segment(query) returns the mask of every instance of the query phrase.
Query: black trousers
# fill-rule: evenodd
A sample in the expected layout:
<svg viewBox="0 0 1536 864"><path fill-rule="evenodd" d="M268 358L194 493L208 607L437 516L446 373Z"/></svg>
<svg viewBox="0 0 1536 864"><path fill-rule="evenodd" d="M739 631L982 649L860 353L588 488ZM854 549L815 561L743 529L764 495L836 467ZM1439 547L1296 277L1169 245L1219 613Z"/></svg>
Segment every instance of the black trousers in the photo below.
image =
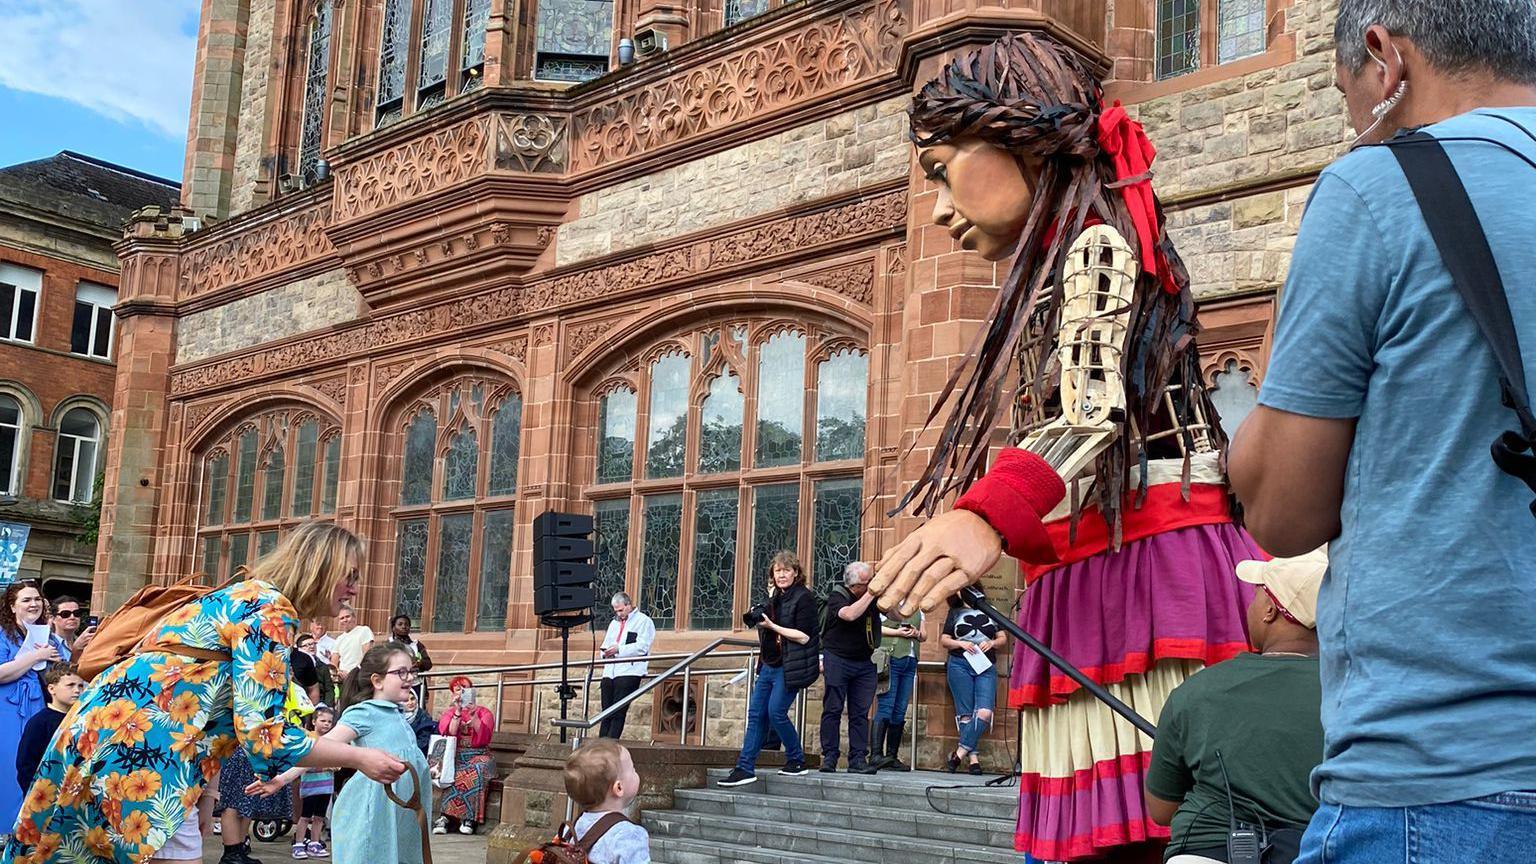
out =
<svg viewBox="0 0 1536 864"><path fill-rule="evenodd" d="M641 676L621 676L610 678L604 677L601 682L601 705L605 710L616 702L621 701L636 691L641 684ZM622 737L628 710L627 706L603 721L600 727L599 736L605 738L618 739Z"/></svg>
<svg viewBox="0 0 1536 864"><path fill-rule="evenodd" d="M849 740L849 767L864 765L868 754L869 711L874 700L877 681L876 668L870 660L849 660L829 652L823 655L823 677L825 684L823 707L820 724L820 745L824 762L835 764L840 754L840 730L842 715L846 705L848 716Z"/></svg>

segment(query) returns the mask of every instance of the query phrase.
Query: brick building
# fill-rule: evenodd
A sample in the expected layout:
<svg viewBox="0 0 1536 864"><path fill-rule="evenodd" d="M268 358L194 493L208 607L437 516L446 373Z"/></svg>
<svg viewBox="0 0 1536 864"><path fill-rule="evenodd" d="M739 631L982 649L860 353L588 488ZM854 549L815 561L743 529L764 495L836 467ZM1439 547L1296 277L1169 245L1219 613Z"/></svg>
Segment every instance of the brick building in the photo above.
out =
<svg viewBox="0 0 1536 864"><path fill-rule="evenodd" d="M558 643L531 614L531 521L546 508L595 512L603 592L626 585L661 627L660 650L691 649L728 630L762 588L765 557L783 546L797 550L823 590L852 558L875 559L911 522L881 517L924 464L923 418L987 311L1000 272L927 223L936 193L913 164L904 112L909 96L947 57L1018 27L1050 31L1097 63L1161 148L1157 182L1202 301L1207 372L1229 422L1253 405L1274 301L1311 181L1350 137L1332 79L1331 0L825 0L821 2L608 0L204 0L182 210L139 213L122 242L121 355L111 437L96 591L98 604L118 602L146 580L232 572L307 515L331 515L369 539L362 606L376 628L397 608L417 616L439 664L522 663L558 655ZM526 725L532 706L509 692L503 721ZM641 56L621 67L619 40L634 38ZM992 588L1011 592L1012 573L997 573ZM946 700L937 678L922 699Z"/></svg>
<svg viewBox="0 0 1536 864"><path fill-rule="evenodd" d="M93 545L80 539L89 529L110 428L108 420L113 391L114 316L119 264L113 247L129 214L144 205L170 206L180 197L177 184L69 151L50 158L0 168L0 496L0 520L31 527L19 576L39 580L46 595L91 595Z"/></svg>

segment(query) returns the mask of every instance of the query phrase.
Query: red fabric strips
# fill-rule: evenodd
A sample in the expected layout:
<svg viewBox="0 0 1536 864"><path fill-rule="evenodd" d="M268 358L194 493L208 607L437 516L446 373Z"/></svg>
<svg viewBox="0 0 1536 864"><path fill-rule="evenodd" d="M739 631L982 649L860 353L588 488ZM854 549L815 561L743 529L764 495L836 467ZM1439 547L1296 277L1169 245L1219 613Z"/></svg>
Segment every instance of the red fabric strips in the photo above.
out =
<svg viewBox="0 0 1536 864"><path fill-rule="evenodd" d="M1180 291L1173 278L1171 269L1157 240L1159 232L1156 209L1149 172L1156 152L1140 123L1130 118L1118 100L1113 106L1101 114L1098 121L1097 138L1100 147L1113 161L1117 181L1140 177L1136 182L1125 183L1120 190L1137 233L1143 268L1156 278L1167 293L1176 294Z"/></svg>

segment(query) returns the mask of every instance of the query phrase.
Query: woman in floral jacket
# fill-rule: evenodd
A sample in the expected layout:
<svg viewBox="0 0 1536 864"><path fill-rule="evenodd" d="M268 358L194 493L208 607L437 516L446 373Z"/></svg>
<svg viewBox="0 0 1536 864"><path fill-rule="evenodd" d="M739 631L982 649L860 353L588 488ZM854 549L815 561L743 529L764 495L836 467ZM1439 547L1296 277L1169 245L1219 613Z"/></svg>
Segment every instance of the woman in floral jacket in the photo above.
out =
<svg viewBox="0 0 1536 864"><path fill-rule="evenodd" d="M243 748L258 776L271 777L293 766L352 768L382 782L393 782L405 767L384 752L315 739L285 719L283 709L290 676L287 656L303 618L333 615L356 594L362 547L355 535L328 522L308 522L294 530L272 554L255 565L248 579L206 595L167 616L146 640L140 653L107 669L94 680L64 720L24 802L11 840L0 856L0 864L41 864L97 860L140 864L154 858L192 812L209 778L218 771L220 760Z"/></svg>

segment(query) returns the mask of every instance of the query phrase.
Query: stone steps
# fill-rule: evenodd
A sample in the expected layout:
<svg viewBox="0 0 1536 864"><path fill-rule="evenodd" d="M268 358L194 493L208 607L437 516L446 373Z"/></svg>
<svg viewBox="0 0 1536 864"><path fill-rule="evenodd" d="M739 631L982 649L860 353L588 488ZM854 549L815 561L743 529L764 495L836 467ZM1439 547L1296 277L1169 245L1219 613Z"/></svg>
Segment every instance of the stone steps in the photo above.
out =
<svg viewBox="0 0 1536 864"><path fill-rule="evenodd" d="M987 788L970 778L938 773L887 773L875 776L810 774L800 777L782 777L769 770L759 774L759 782L744 787L677 790L675 810L644 813L643 821L651 835L652 859L660 864L807 864L811 862L934 861L960 864L1017 864L1019 857L1012 849L1017 790ZM710 772L711 783L724 777L725 771Z"/></svg>

